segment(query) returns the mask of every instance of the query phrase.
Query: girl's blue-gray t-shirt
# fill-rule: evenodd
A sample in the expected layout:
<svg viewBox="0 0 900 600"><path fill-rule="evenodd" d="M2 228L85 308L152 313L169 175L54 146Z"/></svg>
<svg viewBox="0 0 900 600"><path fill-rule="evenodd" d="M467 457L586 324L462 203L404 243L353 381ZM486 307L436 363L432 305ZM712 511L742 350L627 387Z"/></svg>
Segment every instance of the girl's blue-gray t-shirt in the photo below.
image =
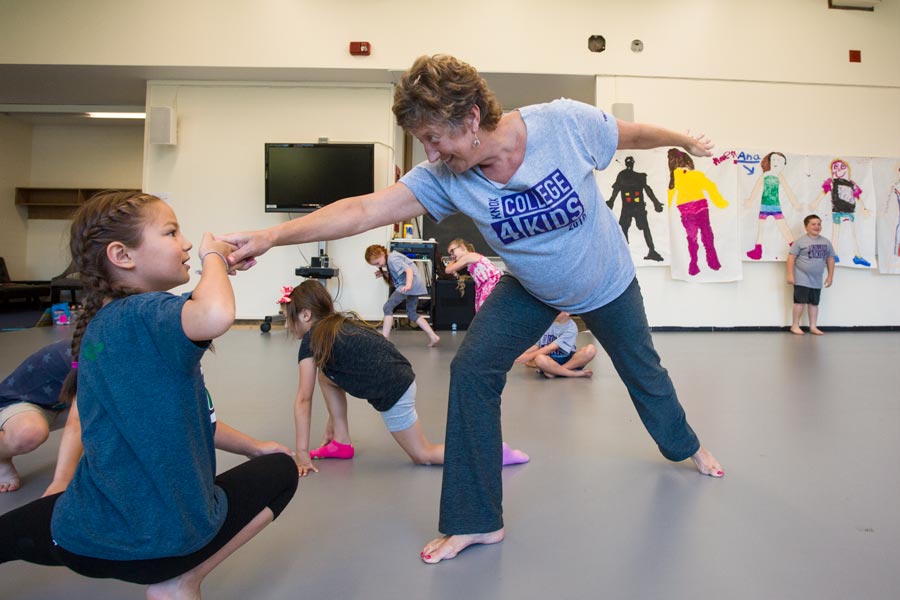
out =
<svg viewBox="0 0 900 600"><path fill-rule="evenodd" d="M51 522L52 537L65 550L83 556L112 560L140 560L187 555L202 548L217 534L228 511L225 491L214 485L216 467L214 443L215 411L201 372L200 361L209 343L196 343L187 338L181 324L181 311L188 297L156 292L131 296L111 302L99 310L86 329L80 347L77 400L81 422L84 452L72 481L56 503Z"/></svg>
<svg viewBox="0 0 900 600"><path fill-rule="evenodd" d="M527 130L526 150L522 165L505 185L489 180L477 166L457 175L441 162L420 164L401 178L432 218L439 222L454 213L462 213L470 217L494 252L502 259L507 269L531 293L553 308L577 315L603 306L620 296L635 277L635 270L624 236L611 210L606 206L595 180L594 172L608 166L617 148L619 132L615 118L592 106L572 100L561 99L550 103L523 107L519 111Z"/></svg>
<svg viewBox="0 0 900 600"><path fill-rule="evenodd" d="M413 280L409 290L403 293L410 295L425 295L427 290L419 274L415 263L408 257L396 251L391 251L387 257L387 266L395 289L399 289L406 285L406 269L411 267Z"/></svg>

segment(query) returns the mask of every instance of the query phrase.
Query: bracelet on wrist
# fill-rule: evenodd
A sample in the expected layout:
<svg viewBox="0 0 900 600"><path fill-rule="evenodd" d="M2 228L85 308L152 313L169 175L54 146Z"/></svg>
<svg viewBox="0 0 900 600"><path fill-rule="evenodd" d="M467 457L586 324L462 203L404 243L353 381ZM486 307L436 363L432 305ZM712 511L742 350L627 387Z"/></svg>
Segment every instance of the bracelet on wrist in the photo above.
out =
<svg viewBox="0 0 900 600"><path fill-rule="evenodd" d="M214 250L210 250L200 255L200 259L201 265L206 257L213 254L220 257L224 263L226 267L226 271L231 269L226 257L223 253Z"/></svg>

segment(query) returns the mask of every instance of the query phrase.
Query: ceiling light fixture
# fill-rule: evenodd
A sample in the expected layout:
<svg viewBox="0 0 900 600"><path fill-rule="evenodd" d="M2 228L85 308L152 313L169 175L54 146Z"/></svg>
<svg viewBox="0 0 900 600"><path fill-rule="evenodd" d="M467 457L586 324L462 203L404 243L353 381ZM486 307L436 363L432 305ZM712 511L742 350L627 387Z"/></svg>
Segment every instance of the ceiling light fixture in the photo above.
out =
<svg viewBox="0 0 900 600"><path fill-rule="evenodd" d="M142 112L86 112L87 116L93 118L120 119L146 119L146 113Z"/></svg>

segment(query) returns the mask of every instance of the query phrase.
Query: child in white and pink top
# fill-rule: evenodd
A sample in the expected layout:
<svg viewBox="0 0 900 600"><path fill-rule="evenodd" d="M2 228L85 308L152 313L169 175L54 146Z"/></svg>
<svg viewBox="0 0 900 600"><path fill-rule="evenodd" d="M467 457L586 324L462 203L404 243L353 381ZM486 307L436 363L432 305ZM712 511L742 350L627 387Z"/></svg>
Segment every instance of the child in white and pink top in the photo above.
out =
<svg viewBox="0 0 900 600"><path fill-rule="evenodd" d="M445 267L445 272L452 274L457 273L466 267L475 284L475 312L477 313L500 279L502 272L488 259L475 251L473 246L461 238L457 238L449 244L447 251L452 260Z"/></svg>

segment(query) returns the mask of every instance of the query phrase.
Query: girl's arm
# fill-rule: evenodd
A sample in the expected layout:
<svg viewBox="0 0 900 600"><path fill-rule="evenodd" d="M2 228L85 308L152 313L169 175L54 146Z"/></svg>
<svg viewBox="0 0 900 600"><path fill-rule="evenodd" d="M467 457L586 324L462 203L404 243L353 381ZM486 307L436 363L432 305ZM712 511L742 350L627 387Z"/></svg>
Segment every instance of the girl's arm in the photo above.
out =
<svg viewBox="0 0 900 600"><path fill-rule="evenodd" d="M410 219L425 214L425 209L408 187L400 182L370 194L344 199L326 206L306 216L281 223L264 230L232 233L216 237L238 247L229 256L229 262L234 268L243 270L254 265L256 258L275 246L339 239L367 231L376 227Z"/></svg>
<svg viewBox="0 0 900 600"><path fill-rule="evenodd" d="M452 274L454 274L471 264L478 261L483 256L474 252L469 252L456 261L452 261L445 266L445 272Z"/></svg>
<svg viewBox="0 0 900 600"><path fill-rule="evenodd" d="M258 440L228 425L221 421L217 421L214 439L215 447L221 450L245 456L249 458L281 452L292 456L293 454L289 448L279 443L272 441L264 441Z"/></svg>
<svg viewBox="0 0 900 600"><path fill-rule="evenodd" d="M541 347L533 345L515 360L513 364L522 364L533 360L536 356L544 354L546 355L551 353L560 348L556 342L553 342L545 346Z"/></svg>
<svg viewBox="0 0 900 600"><path fill-rule="evenodd" d="M77 401L73 399L62 435L58 452L57 462L52 481L42 496L46 496L64 491L74 475L76 469L83 452L83 446L81 440L81 428L80 419L77 407Z"/></svg>
<svg viewBox="0 0 900 600"><path fill-rule="evenodd" d="M413 283L413 275L414 265L406 268L404 272L406 284L398 291L405 293L412 287Z"/></svg>
<svg viewBox="0 0 900 600"><path fill-rule="evenodd" d="M298 367L298 388L294 404L294 414L296 438L296 453L295 457L301 477L308 475L310 471L318 472L317 468L312 464L312 460L309 454L309 447L312 399L316 380L316 367L314 358L310 357L300 361Z"/></svg>
<svg viewBox="0 0 900 600"><path fill-rule="evenodd" d="M228 273L229 269L225 258L233 248L229 243L215 240L211 233L204 233L199 252L202 271L200 281L182 310L182 327L187 337L194 341L211 340L225 333L233 324L235 316L235 300Z"/></svg>
<svg viewBox="0 0 900 600"><path fill-rule="evenodd" d="M684 148L688 153L698 157L711 156L714 145L706 136L701 134L695 137L688 134L681 134L658 126L639 123L628 122L617 119L619 135L618 142L618 149L651 149L666 146L676 146Z"/></svg>

